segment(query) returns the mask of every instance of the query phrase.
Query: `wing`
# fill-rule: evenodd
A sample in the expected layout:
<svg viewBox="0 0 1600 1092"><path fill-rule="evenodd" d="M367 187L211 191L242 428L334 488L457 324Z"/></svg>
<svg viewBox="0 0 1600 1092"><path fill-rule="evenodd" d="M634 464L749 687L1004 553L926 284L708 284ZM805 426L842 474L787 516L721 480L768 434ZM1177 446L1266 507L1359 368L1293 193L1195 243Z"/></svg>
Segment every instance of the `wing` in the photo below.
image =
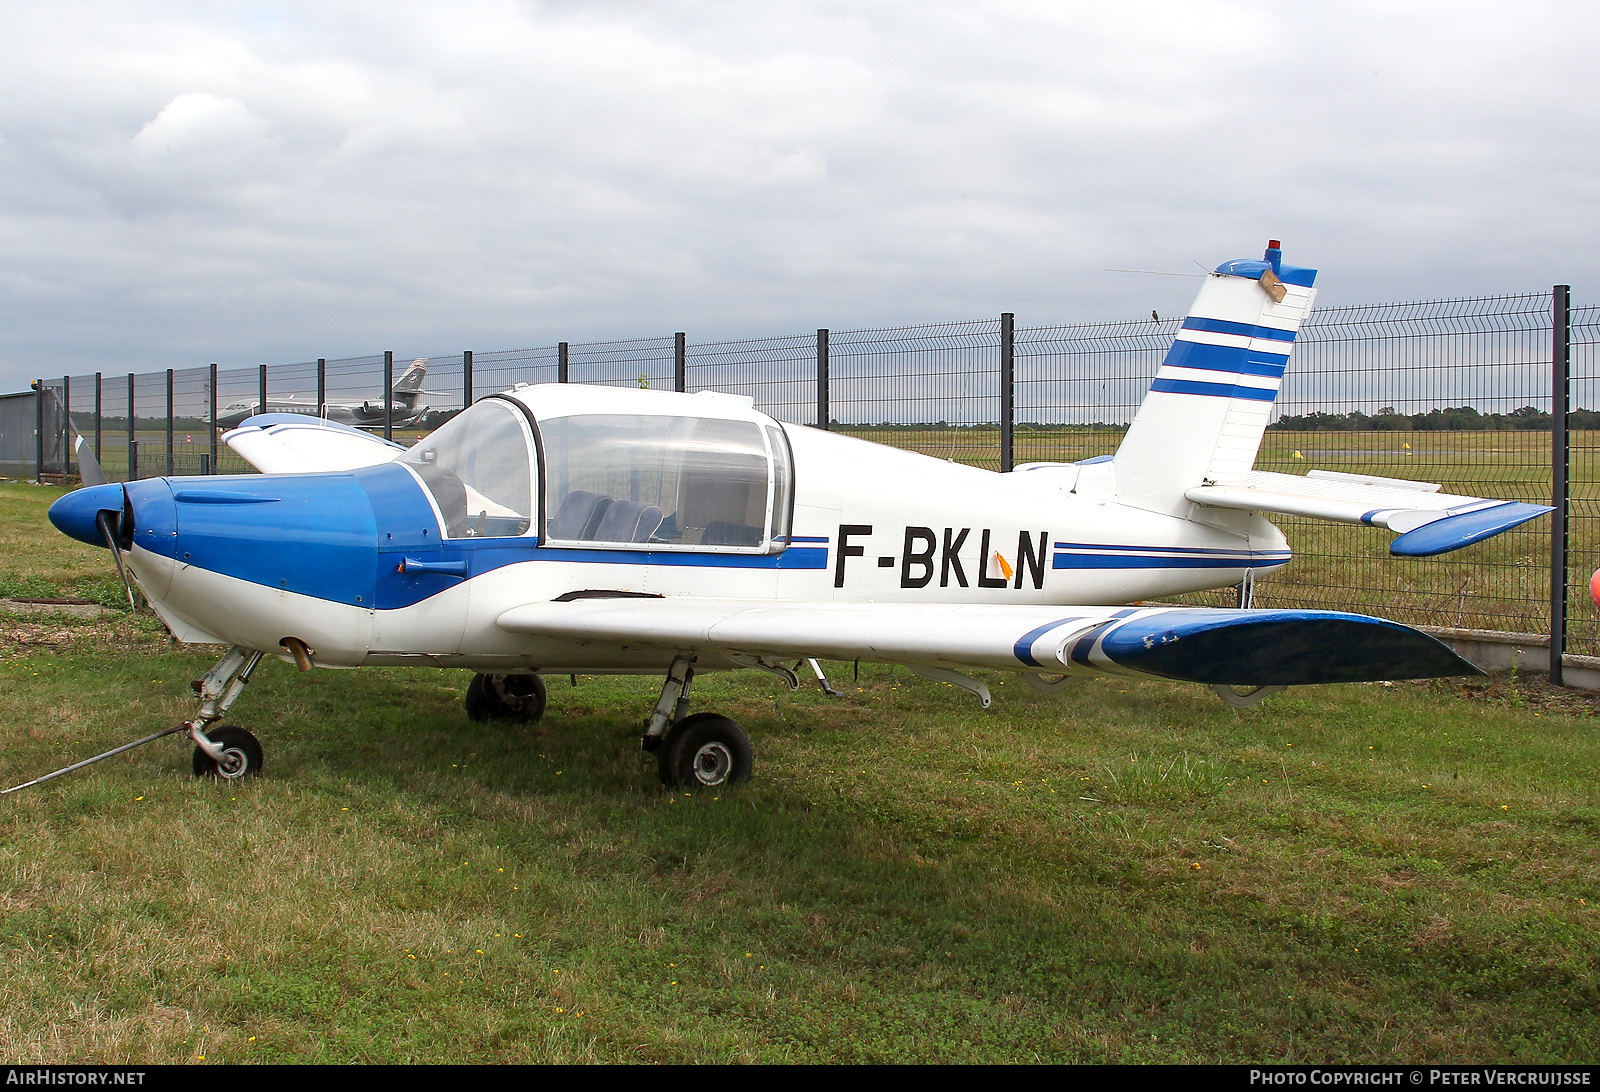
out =
<svg viewBox="0 0 1600 1092"><path fill-rule="evenodd" d="M344 424L297 414L273 413L252 416L222 437L227 446L261 472L268 474L291 474L351 470L392 461L407 450L403 446Z"/></svg>
<svg viewBox="0 0 1600 1092"><path fill-rule="evenodd" d="M1550 506L1439 493L1439 484L1313 470L1305 477L1267 472L1251 472L1234 483L1209 483L1186 490L1185 497L1199 505L1311 517L1339 522L1380 526L1400 533L1389 549L1398 556L1430 556L1470 545L1553 510Z"/></svg>
<svg viewBox="0 0 1600 1092"><path fill-rule="evenodd" d="M1435 638L1394 622L1336 611L1228 610L1180 607L1036 606L777 603L729 599L628 597L530 603L504 611L496 621L507 631L574 641L775 658L821 657L932 666L961 666L1092 674L1147 674L1184 681L1239 686L1291 685L1482 674Z"/></svg>

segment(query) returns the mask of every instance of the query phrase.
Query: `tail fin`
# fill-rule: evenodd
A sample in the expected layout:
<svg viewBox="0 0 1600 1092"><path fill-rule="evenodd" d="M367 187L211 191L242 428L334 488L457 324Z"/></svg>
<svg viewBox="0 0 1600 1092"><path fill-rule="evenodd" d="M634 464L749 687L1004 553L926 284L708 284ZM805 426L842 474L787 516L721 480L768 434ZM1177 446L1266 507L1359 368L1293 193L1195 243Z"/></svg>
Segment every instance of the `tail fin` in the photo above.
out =
<svg viewBox="0 0 1600 1092"><path fill-rule="evenodd" d="M428 358L419 358L414 360L401 377L394 385L393 392L397 400L409 408L414 405L421 392L428 365Z"/></svg>
<svg viewBox="0 0 1600 1092"><path fill-rule="evenodd" d="M1316 270L1283 265L1278 241L1271 241L1262 261L1237 260L1224 263L1207 279L1114 458L1117 500L1140 508L1177 514L1187 507L1184 491L1199 485L1232 479L1251 471L1299 327L1313 305Z"/></svg>

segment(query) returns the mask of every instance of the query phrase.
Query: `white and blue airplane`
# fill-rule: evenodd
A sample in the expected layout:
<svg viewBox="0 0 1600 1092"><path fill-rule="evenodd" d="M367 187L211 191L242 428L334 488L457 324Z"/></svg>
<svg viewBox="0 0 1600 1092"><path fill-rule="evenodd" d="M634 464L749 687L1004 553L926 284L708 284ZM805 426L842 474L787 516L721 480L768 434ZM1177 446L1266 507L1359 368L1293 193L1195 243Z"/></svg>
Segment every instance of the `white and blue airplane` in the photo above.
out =
<svg viewBox="0 0 1600 1092"><path fill-rule="evenodd" d="M1389 529L1395 555L1431 555L1469 545L1547 512L1548 507L1445 494L1434 484L1317 471L1303 477L1252 470L1299 327L1313 304L1315 270L1285 265L1275 241L1262 260L1229 261L1210 274L1116 454L1072 464L1032 464L999 474L772 419L745 397L567 385L524 386L482 399L408 450L351 427L298 415L257 415L224 437L261 475L154 479L85 487L56 501L49 517L67 535L111 548L177 640L228 648L201 685L197 716L176 728L195 740L195 772L237 777L259 772L263 752L249 731L220 723L263 654L310 666L419 665L475 670L465 703L473 718L538 719L546 705L541 673L640 673L665 679L642 739L667 784L707 788L749 777L753 752L741 727L715 712L688 712L692 681L699 672L760 667L798 686L797 669L813 657L895 663L973 691L988 705L987 687L957 669L1016 670L1046 690L1081 675L1147 675L1206 684L1239 706L1285 686L1479 673L1438 640L1395 622L1343 612L1150 605L1165 596L1243 584L1290 562L1289 544L1265 514L1285 513Z"/></svg>

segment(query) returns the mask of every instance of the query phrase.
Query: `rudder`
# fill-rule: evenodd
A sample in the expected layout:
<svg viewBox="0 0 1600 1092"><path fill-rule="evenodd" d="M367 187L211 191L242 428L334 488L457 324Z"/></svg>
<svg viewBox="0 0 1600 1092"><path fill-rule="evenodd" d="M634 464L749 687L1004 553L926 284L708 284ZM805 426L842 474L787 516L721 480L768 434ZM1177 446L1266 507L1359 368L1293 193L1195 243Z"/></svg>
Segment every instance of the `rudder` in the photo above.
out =
<svg viewBox="0 0 1600 1092"><path fill-rule="evenodd" d="M1188 505L1183 492L1202 483L1228 481L1251 470L1298 332L1314 301L1316 270L1283 265L1278 242L1272 241L1263 259L1226 261L1209 275L1113 460L1117 501L1153 511L1181 514Z"/></svg>

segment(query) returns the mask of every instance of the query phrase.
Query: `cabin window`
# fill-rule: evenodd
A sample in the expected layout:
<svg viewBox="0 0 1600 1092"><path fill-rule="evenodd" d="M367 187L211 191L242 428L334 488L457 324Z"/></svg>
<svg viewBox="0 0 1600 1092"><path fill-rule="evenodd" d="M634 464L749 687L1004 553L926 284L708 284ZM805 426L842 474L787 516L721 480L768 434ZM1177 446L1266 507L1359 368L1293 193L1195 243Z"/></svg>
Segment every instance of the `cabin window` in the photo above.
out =
<svg viewBox="0 0 1600 1092"><path fill-rule="evenodd" d="M780 430L748 421L640 415L584 415L540 421L546 480L546 539L555 542L586 545L647 543L656 548L765 553L780 551L787 542L792 486L787 444Z"/></svg>
<svg viewBox="0 0 1600 1092"><path fill-rule="evenodd" d="M450 538L520 536L529 530L533 517L532 451L529 427L523 414L508 401L488 399L474 404L410 449L399 461L413 469L431 494L442 516L445 534Z"/></svg>

